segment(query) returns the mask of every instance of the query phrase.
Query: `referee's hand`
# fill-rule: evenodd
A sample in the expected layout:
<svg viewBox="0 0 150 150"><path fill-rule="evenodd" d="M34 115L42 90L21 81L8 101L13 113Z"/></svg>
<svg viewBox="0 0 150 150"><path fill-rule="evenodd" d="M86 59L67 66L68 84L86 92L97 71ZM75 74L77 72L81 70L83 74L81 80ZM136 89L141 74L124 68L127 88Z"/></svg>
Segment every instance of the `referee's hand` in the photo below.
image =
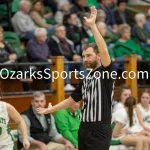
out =
<svg viewBox="0 0 150 150"><path fill-rule="evenodd" d="M51 110L53 106L52 107L51 103L49 103L48 108L37 108L37 112L40 114L46 114L51 113Z"/></svg>
<svg viewBox="0 0 150 150"><path fill-rule="evenodd" d="M91 13L89 18L85 17L84 18L87 24L90 26L94 24L95 24L96 19L97 15L97 10L93 5L91 8Z"/></svg>

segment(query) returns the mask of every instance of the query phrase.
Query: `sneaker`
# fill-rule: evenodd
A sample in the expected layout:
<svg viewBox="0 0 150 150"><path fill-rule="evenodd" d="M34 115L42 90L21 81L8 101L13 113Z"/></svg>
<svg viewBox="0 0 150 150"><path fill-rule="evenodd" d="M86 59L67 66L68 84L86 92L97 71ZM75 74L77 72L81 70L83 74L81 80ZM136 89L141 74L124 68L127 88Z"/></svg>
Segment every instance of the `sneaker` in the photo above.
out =
<svg viewBox="0 0 150 150"><path fill-rule="evenodd" d="M72 91L76 89L70 84L66 84L64 88L65 91Z"/></svg>

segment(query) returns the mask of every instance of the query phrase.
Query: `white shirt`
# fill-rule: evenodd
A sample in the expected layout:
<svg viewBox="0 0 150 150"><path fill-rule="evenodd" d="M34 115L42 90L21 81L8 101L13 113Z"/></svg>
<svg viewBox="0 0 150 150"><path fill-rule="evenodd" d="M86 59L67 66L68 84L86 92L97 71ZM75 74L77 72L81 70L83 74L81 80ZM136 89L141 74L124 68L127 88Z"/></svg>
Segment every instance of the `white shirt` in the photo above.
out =
<svg viewBox="0 0 150 150"><path fill-rule="evenodd" d="M124 105L120 102L118 102L114 107L112 113L114 113L118 110L124 108Z"/></svg>
<svg viewBox="0 0 150 150"><path fill-rule="evenodd" d="M1 147L8 146L12 146L14 145L11 134L10 133L10 129L8 127L8 123L10 118L9 118L7 110L6 103L1 101L0 102L0 150L3 148Z"/></svg>

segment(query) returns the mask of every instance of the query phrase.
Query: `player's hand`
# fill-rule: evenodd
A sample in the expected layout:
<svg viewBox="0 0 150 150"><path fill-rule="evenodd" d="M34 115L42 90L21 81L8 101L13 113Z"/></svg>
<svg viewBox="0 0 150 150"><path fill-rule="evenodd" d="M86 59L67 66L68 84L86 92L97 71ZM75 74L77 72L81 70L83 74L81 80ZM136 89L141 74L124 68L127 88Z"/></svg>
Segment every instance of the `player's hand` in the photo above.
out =
<svg viewBox="0 0 150 150"><path fill-rule="evenodd" d="M51 113L51 110L53 106L52 107L51 103L49 103L48 108L42 109L44 108L38 108L37 111L39 114L46 114Z"/></svg>
<svg viewBox="0 0 150 150"><path fill-rule="evenodd" d="M30 141L29 143L28 139L23 139L22 143L24 148L25 148L25 150L29 149L30 145Z"/></svg>
<svg viewBox="0 0 150 150"><path fill-rule="evenodd" d="M122 134L129 134L129 133L128 129L124 129L119 132Z"/></svg>
<svg viewBox="0 0 150 150"><path fill-rule="evenodd" d="M96 19L97 15L97 10L93 5L91 8L91 13L89 18L85 17L84 18L88 25L90 26L94 24L95 24Z"/></svg>

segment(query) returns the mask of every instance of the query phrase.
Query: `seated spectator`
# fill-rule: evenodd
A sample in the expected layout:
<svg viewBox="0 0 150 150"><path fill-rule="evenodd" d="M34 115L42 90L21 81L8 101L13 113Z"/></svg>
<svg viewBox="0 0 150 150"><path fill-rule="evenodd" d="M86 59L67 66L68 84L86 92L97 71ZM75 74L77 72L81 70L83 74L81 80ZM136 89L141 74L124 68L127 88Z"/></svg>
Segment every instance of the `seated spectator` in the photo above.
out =
<svg viewBox="0 0 150 150"><path fill-rule="evenodd" d="M117 8L117 4L118 0L111 0L110 7L112 11L115 11Z"/></svg>
<svg viewBox="0 0 150 150"><path fill-rule="evenodd" d="M105 25L106 29L107 27L106 32L104 37L107 44L114 43L119 37L118 33L115 33L110 30L110 27ZM97 24L102 24L99 22L104 22L105 24L106 15L104 10L100 9L96 12L98 13L97 16L96 20Z"/></svg>
<svg viewBox="0 0 150 150"><path fill-rule="evenodd" d="M136 103L136 99L133 97L128 97L126 100L125 105L126 106L122 108L115 112L112 117L112 125L113 131L112 136L111 145L117 145L122 144L128 146L134 146L135 150L144 150L144 149L148 150L148 140L143 136L139 136L139 134L134 133L130 132L132 131L132 127L135 125L136 121L136 115L134 107L135 107Z"/></svg>
<svg viewBox="0 0 150 150"><path fill-rule="evenodd" d="M144 54L143 57L144 60L150 60L150 34L146 28L145 29L146 18L144 14L142 14L138 13L140 14L136 14L135 19L137 24L135 25L133 29L132 34L133 37L140 46ZM149 80L146 80L147 85L148 84L150 84L150 64L148 63L144 63L142 66L143 71L147 71L148 73L148 79L147 77L145 78Z"/></svg>
<svg viewBox="0 0 150 150"><path fill-rule="evenodd" d="M66 149L71 150L73 149L73 145L60 134L58 132L56 128L54 119L52 115L50 114L42 115L38 114L38 108L44 108L46 105L46 101L44 93L40 92L35 92L33 95L33 97L30 108L24 112L22 113L22 117L24 120L27 126L28 135L28 139L30 143L31 147L32 150L42 149L45 150L65 150L65 145L66 147ZM20 150L23 146L22 145L22 135L19 129L19 136L18 147Z"/></svg>
<svg viewBox="0 0 150 150"><path fill-rule="evenodd" d="M57 25L54 30L54 34L51 39L50 39L48 44L50 49L51 49L51 52L53 56L65 56L64 61L69 61L82 62L82 60L80 56L76 54L76 51L74 50L74 46L73 42L66 38L66 30L65 26L61 25ZM64 67L64 69L69 75L69 71L71 70L75 70L73 69L76 68L80 71L83 71L84 69L83 65L79 64L75 64L73 65L69 64L71 65L66 64ZM67 78L65 80L65 90L74 90L74 88L70 83L69 76L67 76Z"/></svg>
<svg viewBox="0 0 150 150"><path fill-rule="evenodd" d="M51 52L50 52L46 39L47 41L47 32L45 28L37 28L34 33L34 37L28 41L27 46L28 59L32 62L47 62L51 63ZM46 68L50 69L51 68L50 65L45 65L43 66L39 66L38 65L37 70L41 70L43 75ZM44 80L46 83L46 89L50 89L51 85L51 79L44 79ZM48 71L50 75L51 71L50 70L46 70L47 73ZM45 76L44 74L43 76Z"/></svg>
<svg viewBox="0 0 150 150"><path fill-rule="evenodd" d="M128 23L126 24L129 24L132 28L135 23L134 19L133 18L126 10L126 8L127 0L118 0L117 4L117 8L115 12L114 11L114 15L116 22L117 25Z"/></svg>
<svg viewBox="0 0 150 150"><path fill-rule="evenodd" d="M137 106L136 108L137 118L138 116L138 121L140 125L141 128L140 128L143 133L146 133L144 134L150 136L150 132L149 134L150 130L150 92L147 90L145 90L141 95L140 102Z"/></svg>
<svg viewBox="0 0 150 150"><path fill-rule="evenodd" d="M146 30L150 33L150 8L148 11L148 18L145 25Z"/></svg>
<svg viewBox="0 0 150 150"><path fill-rule="evenodd" d="M34 31L36 28L35 24L34 23L28 13L29 13L30 9L30 5L29 1L25 0L21 0L19 4L19 11L17 12L16 13L13 17L12 20L13 27L14 29L20 37L20 38L27 39L27 40L33 37L34 33Z"/></svg>
<svg viewBox="0 0 150 150"><path fill-rule="evenodd" d="M52 10L52 11L54 15L57 11L57 1L55 0L43 0L44 5L47 6Z"/></svg>
<svg viewBox="0 0 150 150"><path fill-rule="evenodd" d="M114 54L115 58L118 57L122 57L122 56L135 54L136 55L138 60L142 60L143 54L142 50L140 48L136 43L135 41L131 39L131 28L130 26L126 24L122 24L122 26L121 24L118 31L120 35L120 39L117 41L116 42L114 46Z"/></svg>
<svg viewBox="0 0 150 150"><path fill-rule="evenodd" d="M63 137L70 141L74 146L76 148L78 148L78 132L80 123L79 119L80 111L79 106L80 108L80 102L73 104L72 106L66 109L56 112L54 116L55 121L56 125L56 129L57 128L59 133L61 133Z"/></svg>
<svg viewBox="0 0 150 150"><path fill-rule="evenodd" d="M109 8L109 7L111 3L111 1L109 0L101 0L101 2L99 6L98 5L98 9L100 9L104 10L105 14L106 14L106 18L105 23L109 26L111 26L113 32L117 32L117 26L115 20L113 11Z"/></svg>
<svg viewBox="0 0 150 150"><path fill-rule="evenodd" d="M150 35L146 29L144 27L146 22L146 18L144 14L139 13L137 14L136 14L135 18L136 24L133 29L132 35L133 33L133 38L140 44L143 46L145 46L150 47Z"/></svg>
<svg viewBox="0 0 150 150"><path fill-rule="evenodd" d="M68 0L64 0L62 1L63 0L59 1L58 6L58 10L55 15L55 19L56 23L61 24L63 23L63 19L64 15L69 13L71 8L71 5Z"/></svg>
<svg viewBox="0 0 150 150"><path fill-rule="evenodd" d="M82 40L80 28L77 26L77 15L74 13L68 13L70 14L66 14L63 19L63 24L66 28L66 32L67 38L73 42L74 43L75 49L79 55L81 52L81 46Z"/></svg>
<svg viewBox="0 0 150 150"><path fill-rule="evenodd" d="M127 98L131 96L131 89L127 86L122 86L120 92L120 98L118 103L113 107L113 111L112 112L114 113L122 108L123 108Z"/></svg>
<svg viewBox="0 0 150 150"><path fill-rule="evenodd" d="M115 42L113 49L115 59L118 60L122 61L125 60L125 56L128 55L136 55L137 60L139 61L143 59L144 58L144 54L141 48L137 45L135 41L131 39L131 28L130 26L126 24L122 24L121 26L120 24L118 31L120 35L120 39L119 40ZM120 68L121 72L122 71L124 70L124 66L123 64L119 64L118 63L114 64L114 65L117 70ZM141 64L138 64L138 70L141 70Z"/></svg>
<svg viewBox="0 0 150 150"><path fill-rule="evenodd" d="M89 6L88 8L87 6L87 0L75 0L74 3L74 5L71 10L73 13L77 14L77 15L80 19L80 16L81 14L86 12L90 12Z"/></svg>
<svg viewBox="0 0 150 150"><path fill-rule="evenodd" d="M35 0L32 2L31 13L31 17L34 22L36 25L36 26L46 28L48 32L52 32L53 26L52 25L47 23L45 18L44 15L45 15L44 10L44 6L41 0Z"/></svg>
<svg viewBox="0 0 150 150"><path fill-rule="evenodd" d="M109 48L109 45L112 41L113 43L116 37L114 35L110 34L108 38L107 34L108 35L107 31L107 27L105 23L103 22L97 21L99 22L96 22L97 27L102 36L103 36L106 43L109 49L108 49L111 59L114 59L113 53L111 49L111 44ZM95 41L94 36L92 36L88 39L88 43L96 42Z"/></svg>
<svg viewBox="0 0 150 150"><path fill-rule="evenodd" d="M106 16L105 11L101 9L100 8L97 12L97 15L96 22L105 22Z"/></svg>
<svg viewBox="0 0 150 150"><path fill-rule="evenodd" d="M3 38L3 29L4 28L0 27L0 63L5 63L7 66L7 63L14 63L21 62L23 63L28 62L27 57L25 56L17 56L17 53L13 50L9 44L5 43L4 39ZM23 75L23 78L21 79L20 80L24 82L32 82L32 78L31 80L27 74L26 73L26 77L24 76L27 71L29 72L29 66L23 66L17 67L13 65L11 66L8 67L8 65L6 68L14 70L18 70L22 71Z"/></svg>
<svg viewBox="0 0 150 150"><path fill-rule="evenodd" d="M51 53L48 46L47 41L46 43L47 37L47 32L45 28L37 28L34 33L34 37L28 41L27 46L27 50L29 58L30 61L33 62L51 62L50 56L51 58Z"/></svg>

